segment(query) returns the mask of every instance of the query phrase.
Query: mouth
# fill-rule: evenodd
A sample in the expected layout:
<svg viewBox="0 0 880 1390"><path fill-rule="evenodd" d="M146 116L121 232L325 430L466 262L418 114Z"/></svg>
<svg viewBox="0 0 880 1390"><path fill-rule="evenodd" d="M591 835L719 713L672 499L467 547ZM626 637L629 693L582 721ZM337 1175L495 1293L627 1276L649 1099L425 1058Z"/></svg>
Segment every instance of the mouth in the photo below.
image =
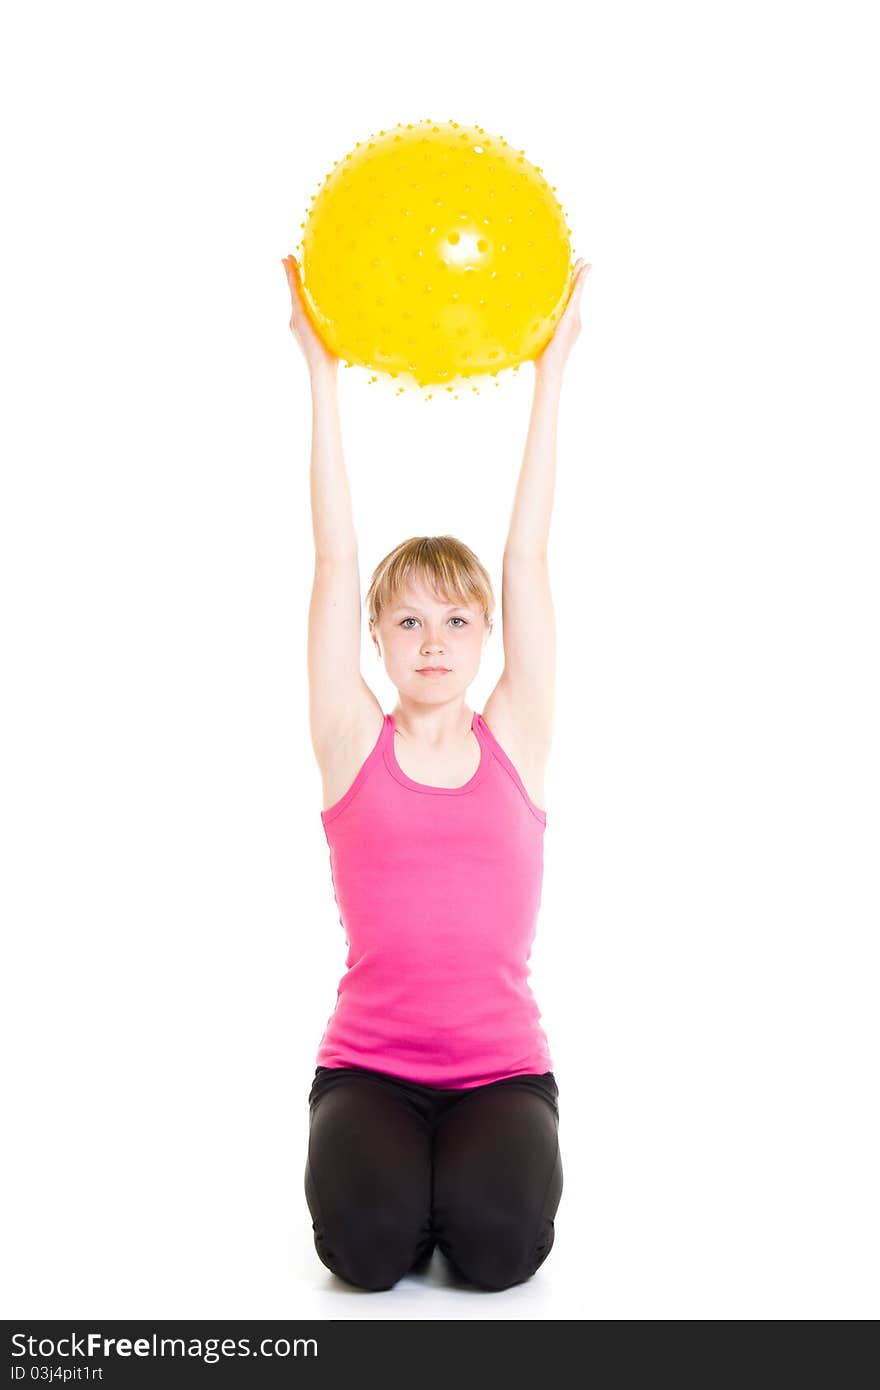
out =
<svg viewBox="0 0 880 1390"><path fill-rule="evenodd" d="M448 668L434 667L428 667L424 668L417 668L417 673L428 675L440 675L450 673Z"/></svg>

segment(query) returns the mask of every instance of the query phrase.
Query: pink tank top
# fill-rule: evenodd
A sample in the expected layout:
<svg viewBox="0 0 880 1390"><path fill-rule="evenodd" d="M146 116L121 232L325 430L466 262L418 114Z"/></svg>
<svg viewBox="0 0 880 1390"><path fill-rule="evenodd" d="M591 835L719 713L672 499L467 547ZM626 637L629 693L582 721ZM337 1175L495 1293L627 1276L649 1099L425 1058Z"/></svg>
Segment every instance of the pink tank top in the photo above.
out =
<svg viewBox="0 0 880 1390"><path fill-rule="evenodd" d="M345 795L320 814L329 846L334 894L348 946L345 972L317 1054L318 1066L360 1066L436 1087L465 1089L524 1073L542 1074L554 1068L527 976L541 895L546 813L531 800L514 766L476 711L471 726L481 746L481 761L471 780L457 788L434 787L409 779L396 760L393 717L386 714L378 740Z"/></svg>

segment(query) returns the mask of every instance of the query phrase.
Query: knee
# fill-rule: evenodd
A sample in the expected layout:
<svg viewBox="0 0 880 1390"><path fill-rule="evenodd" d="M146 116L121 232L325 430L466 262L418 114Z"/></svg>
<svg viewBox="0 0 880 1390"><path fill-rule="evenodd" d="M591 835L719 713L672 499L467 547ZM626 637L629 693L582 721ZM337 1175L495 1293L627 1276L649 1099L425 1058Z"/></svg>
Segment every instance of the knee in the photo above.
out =
<svg viewBox="0 0 880 1390"><path fill-rule="evenodd" d="M367 1291L383 1291L392 1288L412 1266L418 1252L421 1234L402 1213L386 1207L352 1207L339 1212L326 1229L315 1228L315 1247L322 1262L336 1275L352 1285Z"/></svg>
<svg viewBox="0 0 880 1390"><path fill-rule="evenodd" d="M438 1234L438 1244L452 1265L465 1280L487 1290L503 1290L530 1278L548 1255L554 1239L554 1224L552 1220L543 1220L536 1240L533 1215L526 1221L522 1212L484 1205L479 1211L472 1212L469 1219L458 1219L453 1228Z"/></svg>

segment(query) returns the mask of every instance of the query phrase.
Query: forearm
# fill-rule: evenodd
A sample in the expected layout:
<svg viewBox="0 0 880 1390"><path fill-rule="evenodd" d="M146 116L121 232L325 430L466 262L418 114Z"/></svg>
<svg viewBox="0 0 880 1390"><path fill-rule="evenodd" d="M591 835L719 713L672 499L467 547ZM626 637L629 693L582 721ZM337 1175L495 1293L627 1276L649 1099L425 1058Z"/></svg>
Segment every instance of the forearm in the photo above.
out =
<svg viewBox="0 0 880 1390"><path fill-rule="evenodd" d="M339 407L336 365L332 369L311 371L312 411L312 430L310 488L313 531L316 558L335 558L356 553L357 544L353 521L351 496L343 453Z"/></svg>
<svg viewBox="0 0 880 1390"><path fill-rule="evenodd" d="M555 486L558 413L562 379L559 373L536 371L532 408L526 444L514 500L505 554L546 556Z"/></svg>

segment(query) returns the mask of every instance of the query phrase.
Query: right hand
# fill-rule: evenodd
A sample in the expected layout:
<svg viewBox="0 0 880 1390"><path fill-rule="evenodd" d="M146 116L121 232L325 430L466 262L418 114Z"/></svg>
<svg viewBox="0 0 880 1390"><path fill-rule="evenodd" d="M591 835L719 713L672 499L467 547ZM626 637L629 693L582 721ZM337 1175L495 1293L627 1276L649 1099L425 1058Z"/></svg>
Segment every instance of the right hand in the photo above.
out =
<svg viewBox="0 0 880 1390"><path fill-rule="evenodd" d="M292 308L290 327L303 352L310 370L336 366L339 359L326 346L312 324L305 301L299 267L295 258L290 254L283 261L291 294Z"/></svg>

